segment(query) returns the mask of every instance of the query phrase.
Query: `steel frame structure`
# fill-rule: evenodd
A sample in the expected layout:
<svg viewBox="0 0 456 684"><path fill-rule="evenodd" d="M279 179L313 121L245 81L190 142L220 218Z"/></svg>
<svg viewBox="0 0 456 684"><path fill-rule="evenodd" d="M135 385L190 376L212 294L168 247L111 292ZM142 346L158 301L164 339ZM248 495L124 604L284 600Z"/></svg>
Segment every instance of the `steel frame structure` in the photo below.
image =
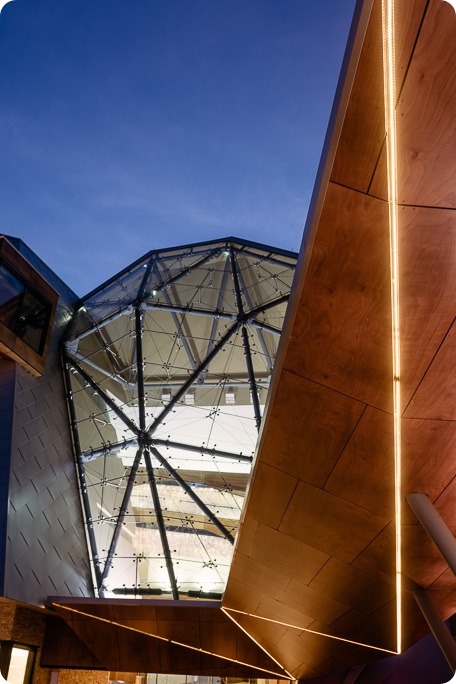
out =
<svg viewBox="0 0 456 684"><path fill-rule="evenodd" d="M140 468L148 483L155 521L153 526L158 532L168 580L165 587L116 587L114 594L169 593L178 600L180 581L175 572L175 561L169 540L171 525L166 523L156 472L159 467L196 507L200 516L219 538L233 545L235 527L228 525L204 498L204 490L185 478L162 452L169 450L208 457L217 462L252 463L252 455L203 443L199 445L160 435L159 430L171 414L180 410L189 391L205 390L222 393L226 386L249 392L256 432L260 429L262 399L260 395L268 386L278 338L286 304L290 292L296 259L294 254L228 238L221 241L150 253L81 301L63 339L62 350L71 425L96 593L101 596L105 594ZM87 467L101 459L105 469L124 452L135 453L122 484L122 497L116 515L105 519L113 530L104 558L94 530L96 522L87 479ZM152 346L145 351L144 340L152 337L146 317L167 315L171 332L166 330L166 339L178 340L186 359L185 378L152 376L146 369ZM113 441L103 438L96 446L81 444L81 431L91 421L109 429L115 416L129 436ZM230 346L237 360L235 375L213 373L210 364ZM152 390L169 390L169 400L148 420L148 392ZM115 326L126 325L126 321L132 321L128 334L132 342L129 360L121 358L120 349L127 334L111 340ZM195 353L194 319L210 319L210 330L199 352ZM82 416L75 395L82 396L82 403L95 402L101 413ZM215 307L201 301L215 287L212 280L219 278ZM130 392L135 399L134 417L130 404L122 402L115 392ZM262 369L254 356L259 353L252 347L252 338L261 350ZM181 591L206 595L202 586ZM118 284L122 302L110 299ZM194 293L190 301L182 302L183 292ZM131 278L135 285L127 297L129 284ZM236 346L232 341L240 335L241 344ZM240 373L240 347L244 368ZM268 319L269 312L274 312L273 319ZM194 304L195 295L201 302Z"/></svg>

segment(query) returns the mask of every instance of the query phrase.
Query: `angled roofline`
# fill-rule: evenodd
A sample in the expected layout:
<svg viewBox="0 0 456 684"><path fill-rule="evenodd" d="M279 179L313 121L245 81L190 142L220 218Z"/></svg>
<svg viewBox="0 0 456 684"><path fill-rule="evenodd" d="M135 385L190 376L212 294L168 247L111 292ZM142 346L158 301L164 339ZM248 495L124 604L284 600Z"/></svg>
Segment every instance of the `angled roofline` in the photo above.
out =
<svg viewBox="0 0 456 684"><path fill-rule="evenodd" d="M298 253L293 251L280 248L269 245L232 236L221 237L221 238L198 242L187 243L183 245L178 245L170 247L153 249L149 251L127 266L106 280L79 299L76 305L76 309L85 301L91 297L128 273L156 254L164 254L178 250L185 250L191 248L203 247L228 243L234 243L271 253L275 255L283 256L297 261L298 257Z"/></svg>

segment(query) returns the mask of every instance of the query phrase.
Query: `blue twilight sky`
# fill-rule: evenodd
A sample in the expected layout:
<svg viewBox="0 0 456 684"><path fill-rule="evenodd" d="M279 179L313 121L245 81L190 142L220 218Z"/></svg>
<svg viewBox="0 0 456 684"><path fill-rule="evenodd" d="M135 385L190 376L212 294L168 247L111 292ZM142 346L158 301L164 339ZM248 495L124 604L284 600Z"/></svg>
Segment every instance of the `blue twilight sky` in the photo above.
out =
<svg viewBox="0 0 456 684"><path fill-rule="evenodd" d="M22 238L81 296L150 249L233 235L289 249L298 250L355 2L351 0L15 0L5 5L0 15L0 231Z"/></svg>

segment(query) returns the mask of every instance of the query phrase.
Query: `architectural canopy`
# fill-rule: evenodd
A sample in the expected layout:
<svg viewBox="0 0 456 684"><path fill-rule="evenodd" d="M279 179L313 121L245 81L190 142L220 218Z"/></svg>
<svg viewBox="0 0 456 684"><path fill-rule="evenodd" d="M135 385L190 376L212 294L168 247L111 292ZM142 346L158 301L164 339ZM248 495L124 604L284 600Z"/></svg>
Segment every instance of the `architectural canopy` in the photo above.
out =
<svg viewBox="0 0 456 684"><path fill-rule="evenodd" d="M228 573L234 542L296 262L294 254L232 239L153 252L84 298L68 330L64 346L69 401L97 592L102 596L168 594L175 599L184 594L222 597Z"/></svg>

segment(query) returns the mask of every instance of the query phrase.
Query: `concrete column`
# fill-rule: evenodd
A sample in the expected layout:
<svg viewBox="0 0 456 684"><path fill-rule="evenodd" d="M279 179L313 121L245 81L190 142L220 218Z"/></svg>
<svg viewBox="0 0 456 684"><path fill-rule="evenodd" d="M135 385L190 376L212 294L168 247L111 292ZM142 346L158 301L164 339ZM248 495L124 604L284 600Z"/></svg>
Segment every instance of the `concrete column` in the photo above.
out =
<svg viewBox="0 0 456 684"><path fill-rule="evenodd" d="M456 575L456 540L442 519L427 495L423 493L411 493L406 496L407 501L417 517L437 547L454 574Z"/></svg>

